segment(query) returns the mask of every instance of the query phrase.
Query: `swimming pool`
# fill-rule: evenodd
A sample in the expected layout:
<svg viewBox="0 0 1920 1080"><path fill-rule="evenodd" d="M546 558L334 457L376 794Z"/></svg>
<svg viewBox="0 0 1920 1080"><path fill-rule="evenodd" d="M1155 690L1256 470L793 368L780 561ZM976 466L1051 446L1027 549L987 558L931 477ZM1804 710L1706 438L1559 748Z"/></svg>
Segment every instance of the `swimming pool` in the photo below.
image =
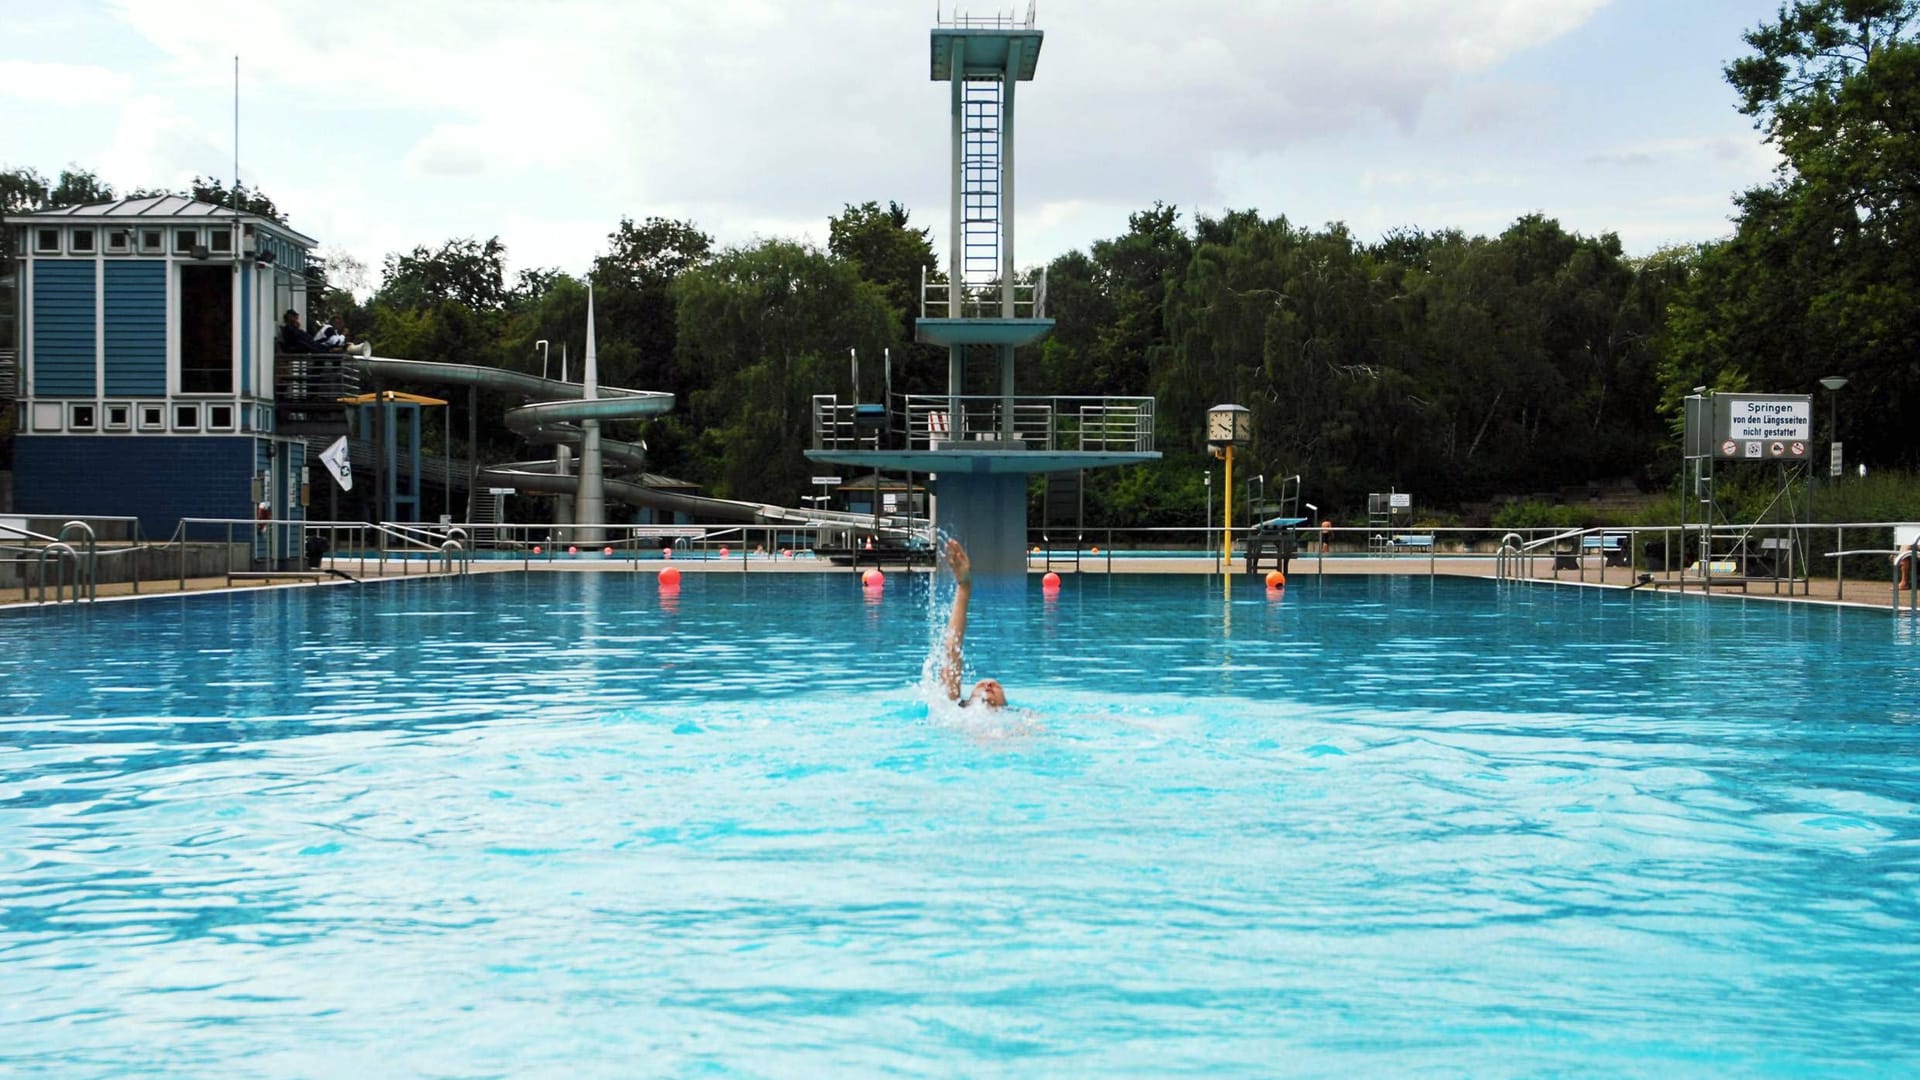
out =
<svg viewBox="0 0 1920 1080"><path fill-rule="evenodd" d="M843 575L690 575L667 597L646 573L518 574L168 598L0 616L0 1069L84 1075L522 1075L915 1073L1912 1072L1920 1058L1912 1006L1920 975L1920 656L1914 620L1868 611L1420 578L1328 578L1271 603L1257 583L1168 576L1070 577L1056 601L1028 591L980 596L969 641L977 670L1006 680L1019 716L930 713L916 685L936 619L923 576L897 576L877 598Z"/></svg>

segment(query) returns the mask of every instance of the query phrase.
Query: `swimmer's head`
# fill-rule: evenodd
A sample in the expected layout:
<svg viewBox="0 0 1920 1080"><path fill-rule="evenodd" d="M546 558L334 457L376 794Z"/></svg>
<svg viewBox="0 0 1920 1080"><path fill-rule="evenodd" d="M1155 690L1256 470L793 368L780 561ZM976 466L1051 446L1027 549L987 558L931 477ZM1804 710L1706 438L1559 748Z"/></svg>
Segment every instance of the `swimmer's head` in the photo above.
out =
<svg viewBox="0 0 1920 1080"><path fill-rule="evenodd" d="M1005 708L1007 701L1003 686L996 679L984 679L977 682L968 696L960 701L961 707L965 707L978 700L990 708Z"/></svg>

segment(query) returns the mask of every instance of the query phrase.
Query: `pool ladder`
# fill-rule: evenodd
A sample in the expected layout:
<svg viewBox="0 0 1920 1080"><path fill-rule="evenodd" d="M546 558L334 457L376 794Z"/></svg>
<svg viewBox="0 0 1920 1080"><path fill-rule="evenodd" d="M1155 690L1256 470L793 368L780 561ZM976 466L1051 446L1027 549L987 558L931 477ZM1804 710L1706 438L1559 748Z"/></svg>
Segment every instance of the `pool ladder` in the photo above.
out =
<svg viewBox="0 0 1920 1080"><path fill-rule="evenodd" d="M72 520L63 524L57 536L42 547L36 560L37 603L46 603L50 564L53 571L53 603L79 602L83 583L86 590L85 599L91 603L97 599L97 549L95 531L84 521ZM82 548L76 549L68 540L77 531L82 537Z"/></svg>

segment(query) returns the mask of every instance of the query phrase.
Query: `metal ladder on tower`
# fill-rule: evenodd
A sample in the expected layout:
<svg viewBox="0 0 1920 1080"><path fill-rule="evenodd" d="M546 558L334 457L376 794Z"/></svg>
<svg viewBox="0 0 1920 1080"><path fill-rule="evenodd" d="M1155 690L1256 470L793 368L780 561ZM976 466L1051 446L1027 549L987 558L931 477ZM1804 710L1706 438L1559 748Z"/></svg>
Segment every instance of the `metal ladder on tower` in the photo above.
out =
<svg viewBox="0 0 1920 1080"><path fill-rule="evenodd" d="M962 258L963 296L955 298L964 304L985 291L1000 275L1001 83L996 79L966 81L963 90L962 216Z"/></svg>

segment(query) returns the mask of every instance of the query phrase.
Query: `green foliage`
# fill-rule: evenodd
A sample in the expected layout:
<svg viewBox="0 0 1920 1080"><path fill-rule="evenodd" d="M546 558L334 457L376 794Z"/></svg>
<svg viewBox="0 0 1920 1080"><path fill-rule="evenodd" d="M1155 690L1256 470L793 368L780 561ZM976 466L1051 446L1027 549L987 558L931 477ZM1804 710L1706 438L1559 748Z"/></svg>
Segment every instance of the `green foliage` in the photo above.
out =
<svg viewBox="0 0 1920 1080"><path fill-rule="evenodd" d="M894 314L881 287L861 279L851 264L804 245L775 240L725 252L706 264L678 275L674 285L679 324L675 386L686 390L685 415L699 439L690 452L717 496L792 504L806 490L810 467L801 452L811 443L811 395L818 393L851 393L848 349L878 352L891 337Z"/></svg>
<svg viewBox="0 0 1920 1080"><path fill-rule="evenodd" d="M590 277L596 291L596 310L602 327L599 338L603 377L609 384L638 388L664 388L674 384L673 361L677 338L677 305L672 293L673 282L681 273L704 264L712 257L712 238L689 223L651 216L638 225L624 216L616 230L608 235L608 253L596 259ZM552 333L538 335L557 341L579 333L554 326ZM584 300L572 326L584 324Z"/></svg>
<svg viewBox="0 0 1920 1080"><path fill-rule="evenodd" d="M1913 439L1908 418L1920 404L1920 311L1911 300L1920 290L1920 268L1911 255L1920 245L1920 45L1911 38L1920 7L1916 0L1799 0L1745 37L1755 52L1728 65L1727 74L1747 112L1784 157L1776 180L1744 194L1735 237L1701 251L1667 311L1668 352L1661 376L1669 409L1688 386L1820 394L1818 379L1835 374L1850 380L1842 400L1874 406L1850 410L1842 431L1854 459L1909 467L1920 462L1920 440Z"/></svg>
<svg viewBox="0 0 1920 1080"><path fill-rule="evenodd" d="M1564 528L1571 529L1599 523L1591 520L1591 516L1578 507L1550 504L1535 500L1511 502L1497 509L1492 516L1491 523L1497 529Z"/></svg>
<svg viewBox="0 0 1920 1080"><path fill-rule="evenodd" d="M187 194L192 199L217 205L231 207L238 201L238 208L242 211L285 223L287 217L268 196L256 189L250 189L238 181L232 190L227 189L219 179L196 176Z"/></svg>
<svg viewBox="0 0 1920 1080"><path fill-rule="evenodd" d="M448 301L474 312L496 312L503 309L509 296L504 279L505 247L496 236L483 242L470 238L452 239L436 250L417 245L409 255L390 254L385 258L382 284L376 299L384 305L418 310Z"/></svg>

